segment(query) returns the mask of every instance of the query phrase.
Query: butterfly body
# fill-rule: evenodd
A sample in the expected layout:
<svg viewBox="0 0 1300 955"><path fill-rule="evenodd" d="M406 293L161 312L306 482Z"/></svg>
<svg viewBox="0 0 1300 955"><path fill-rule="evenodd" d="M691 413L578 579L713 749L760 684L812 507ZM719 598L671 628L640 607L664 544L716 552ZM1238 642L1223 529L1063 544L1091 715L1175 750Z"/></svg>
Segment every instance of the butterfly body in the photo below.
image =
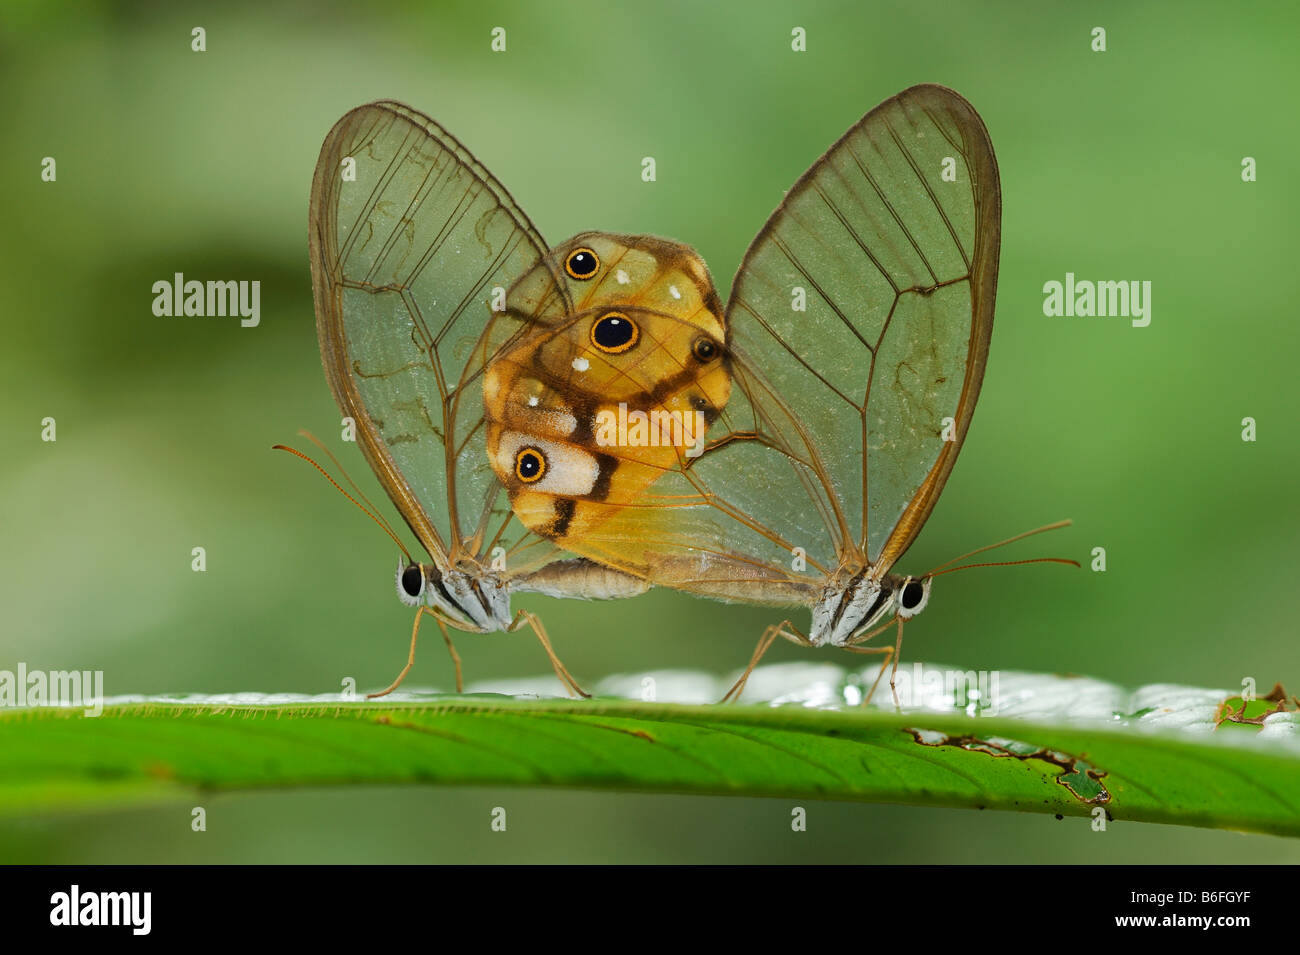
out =
<svg viewBox="0 0 1300 955"><path fill-rule="evenodd" d="M650 589L647 582L579 558L553 562L523 577L509 577L486 568L442 571L433 564L399 564L396 579L399 600L411 607L427 606L440 614L448 623L465 632L486 633L512 630L516 619L511 610L511 594L515 592L537 593L550 596L597 600L635 596Z"/></svg>

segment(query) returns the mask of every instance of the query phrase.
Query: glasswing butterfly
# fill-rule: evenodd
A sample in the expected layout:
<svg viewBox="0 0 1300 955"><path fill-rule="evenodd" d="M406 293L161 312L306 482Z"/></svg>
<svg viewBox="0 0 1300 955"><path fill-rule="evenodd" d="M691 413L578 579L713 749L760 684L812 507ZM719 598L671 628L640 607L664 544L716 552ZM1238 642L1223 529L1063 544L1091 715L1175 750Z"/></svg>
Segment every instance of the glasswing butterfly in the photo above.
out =
<svg viewBox="0 0 1300 955"><path fill-rule="evenodd" d="M528 528L579 555L649 582L723 600L811 609L811 626L806 636L787 619L764 632L746 671L727 696L738 696L750 671L777 636L808 646L832 645L897 661L904 622L926 608L933 577L986 547L916 577L893 573L938 500L969 428L990 348L1000 241L1001 196L997 162L984 122L965 99L943 86L923 85L906 90L872 109L799 178L748 248L724 309L698 256L686 246L651 237L585 233L552 250L551 271L565 271L574 309L533 324L496 352L485 377L489 457L518 517ZM894 646L862 647L863 642L896 624ZM536 283L523 282L511 292L522 304L538 297Z"/></svg>
<svg viewBox="0 0 1300 955"><path fill-rule="evenodd" d="M430 560L417 562L406 550L396 575L398 598L417 609L407 665L381 696L397 687L412 665L420 623L427 613L435 618L455 662L457 690L462 690L461 667L447 627L470 632L513 631L526 624L536 633L562 682L583 693L555 655L546 632L532 613L511 613L510 594L525 591L565 597L604 598L631 596L649 589L647 581L563 552L516 521L487 459L482 376L489 357L538 323L569 314L573 308L564 277L553 272L545 242L508 193L464 147L433 120L398 102L376 102L347 112L326 136L315 171L310 202L309 241L319 344L327 381L344 417L353 420L361 451ZM514 285L509 317L491 310ZM367 511L403 546L391 529L372 509Z"/></svg>

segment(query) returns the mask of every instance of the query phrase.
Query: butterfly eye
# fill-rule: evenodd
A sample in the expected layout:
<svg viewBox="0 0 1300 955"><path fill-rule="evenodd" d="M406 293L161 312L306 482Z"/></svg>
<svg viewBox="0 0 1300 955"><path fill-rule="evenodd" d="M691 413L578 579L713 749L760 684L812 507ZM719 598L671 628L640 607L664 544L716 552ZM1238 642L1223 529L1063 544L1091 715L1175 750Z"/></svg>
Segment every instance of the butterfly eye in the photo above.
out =
<svg viewBox="0 0 1300 955"><path fill-rule="evenodd" d="M692 346L692 353L696 359L702 363L707 363L715 359L718 355L720 350L717 344L712 339L705 337L700 337L695 340Z"/></svg>
<svg viewBox="0 0 1300 955"><path fill-rule="evenodd" d="M517 453L515 461L515 475L522 482L528 484L534 483L541 479L546 472L547 466L545 457L538 449L529 447L522 449Z"/></svg>
<svg viewBox="0 0 1300 955"><path fill-rule="evenodd" d="M591 278L599 268L599 259L595 252L589 248L584 247L573 250L567 257L565 263L566 270L571 277L580 280L585 280Z"/></svg>
<svg viewBox="0 0 1300 955"><path fill-rule="evenodd" d="M922 611L928 601L929 591L929 581L925 579L907 581L899 595L898 614L905 619L914 616Z"/></svg>
<svg viewBox="0 0 1300 955"><path fill-rule="evenodd" d="M420 596L424 585L424 577L419 565L411 564L403 570L400 580L402 590L412 598Z"/></svg>
<svg viewBox="0 0 1300 955"><path fill-rule="evenodd" d="M591 341L601 351L611 354L618 354L627 351L636 345L639 338L639 327L626 315L619 312L609 312L602 316L591 326Z"/></svg>

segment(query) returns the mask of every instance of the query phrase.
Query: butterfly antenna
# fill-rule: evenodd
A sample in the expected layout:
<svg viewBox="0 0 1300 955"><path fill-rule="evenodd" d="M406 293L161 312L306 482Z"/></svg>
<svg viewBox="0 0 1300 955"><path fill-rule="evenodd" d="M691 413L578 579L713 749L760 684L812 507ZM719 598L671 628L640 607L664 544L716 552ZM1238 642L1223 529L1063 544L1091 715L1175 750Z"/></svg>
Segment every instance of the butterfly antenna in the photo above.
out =
<svg viewBox="0 0 1300 955"><path fill-rule="evenodd" d="M931 577L959 570L990 566L1008 566L1033 563L1059 563L1081 567L1078 561L1062 558L1037 558L1022 560L998 562L985 562L954 567L950 566L978 554L1002 547L1034 535L1070 526L1072 521L1067 519L1036 528L1019 534L999 542L983 546L943 563L924 576Z"/></svg>
<svg viewBox="0 0 1300 955"><path fill-rule="evenodd" d="M359 502L350 494L322 467L315 460L293 448L285 445L278 444L273 446L273 450L281 450L292 454L311 464L323 476L346 498L379 525L393 540L406 558L408 564L414 563L411 556L401 541L384 521L371 510Z"/></svg>
<svg viewBox="0 0 1300 955"><path fill-rule="evenodd" d="M387 521L350 476L346 469L328 447L312 433L305 429L300 429L299 434L305 437L320 449L331 461L341 474L353 491L369 509L369 513L387 530L390 536L396 536L391 524Z"/></svg>
<svg viewBox="0 0 1300 955"><path fill-rule="evenodd" d="M1041 563L1054 563L1070 565L1078 568L1082 566L1077 560L1062 558L1034 558L1013 561L991 562L984 562L953 567L931 573L925 576L931 577L938 576L956 571L981 567L1008 566Z"/></svg>

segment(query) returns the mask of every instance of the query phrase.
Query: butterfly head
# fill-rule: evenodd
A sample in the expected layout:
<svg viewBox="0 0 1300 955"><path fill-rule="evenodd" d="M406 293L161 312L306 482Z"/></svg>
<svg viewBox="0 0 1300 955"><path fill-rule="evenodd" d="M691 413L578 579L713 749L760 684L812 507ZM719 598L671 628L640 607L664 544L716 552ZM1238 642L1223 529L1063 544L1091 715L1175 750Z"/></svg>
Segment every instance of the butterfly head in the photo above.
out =
<svg viewBox="0 0 1300 955"><path fill-rule="evenodd" d="M428 606L459 629L471 632L490 632L508 629L512 621L508 590L493 574L476 574L454 569L443 571L434 564L399 562L396 577L396 588L399 599L409 607Z"/></svg>
<svg viewBox="0 0 1300 955"><path fill-rule="evenodd" d="M846 583L831 582L813 608L810 639L814 645L850 646L860 642L872 631L897 619L908 620L922 612L928 604L932 579L929 575L917 577L888 574L881 580L875 580L861 572Z"/></svg>

